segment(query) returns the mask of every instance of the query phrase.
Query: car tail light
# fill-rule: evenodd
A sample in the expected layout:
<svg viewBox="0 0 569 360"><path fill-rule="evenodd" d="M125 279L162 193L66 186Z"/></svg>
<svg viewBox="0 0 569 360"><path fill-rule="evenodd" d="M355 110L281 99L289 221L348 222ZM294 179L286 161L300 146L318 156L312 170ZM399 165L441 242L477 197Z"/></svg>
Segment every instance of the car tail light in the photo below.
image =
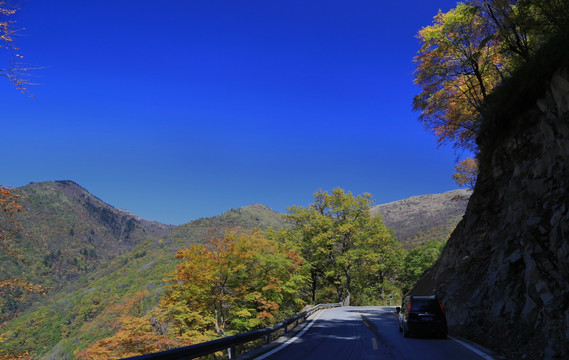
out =
<svg viewBox="0 0 569 360"><path fill-rule="evenodd" d="M411 309L412 299L409 299L407 313L408 315L411 311Z"/></svg>
<svg viewBox="0 0 569 360"><path fill-rule="evenodd" d="M441 301L439 300L438 300L440 307L441 310L443 314L445 314L445 310Z"/></svg>

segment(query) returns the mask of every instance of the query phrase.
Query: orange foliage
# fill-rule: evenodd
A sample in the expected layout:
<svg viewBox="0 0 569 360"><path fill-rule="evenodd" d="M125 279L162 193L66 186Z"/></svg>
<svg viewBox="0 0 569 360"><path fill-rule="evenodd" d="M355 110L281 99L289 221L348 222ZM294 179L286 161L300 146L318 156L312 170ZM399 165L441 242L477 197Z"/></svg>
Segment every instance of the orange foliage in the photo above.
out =
<svg viewBox="0 0 569 360"><path fill-rule="evenodd" d="M4 297L7 296L11 296L17 299L21 298L24 293L34 293L42 295L46 295L47 288L40 285L34 284L27 282L20 278L15 278L17 279L12 279L0 281L0 296ZM13 293L15 295L9 295Z"/></svg>
<svg viewBox="0 0 569 360"><path fill-rule="evenodd" d="M418 34L422 46L414 60L417 64L415 83L420 86L422 91L413 100L414 109L421 112L420 119L426 127L437 135L439 143L451 142L456 147L474 150L476 146L475 141L484 102L488 95L502 80L508 74L507 61L500 51L500 42L493 34L490 26L477 7L467 3L459 3L456 8L446 13L439 12L435 17L432 25L422 28Z"/></svg>
<svg viewBox="0 0 569 360"><path fill-rule="evenodd" d="M140 318L126 315L119 318L120 328L113 336L100 340L90 347L77 354L77 359L114 359L128 357L166 350L190 344L181 342L161 334L155 329L150 316Z"/></svg>
<svg viewBox="0 0 569 360"><path fill-rule="evenodd" d="M272 322L286 298L290 301L292 290L295 286L291 280L299 271L304 261L298 254L276 242L268 239L259 229L249 231L239 230L227 232L223 237L214 237L203 245L194 244L188 249L178 250L176 257L183 260L170 280L172 285L161 305L171 310L171 315L180 334L196 332L210 336L238 331L245 331L268 325Z"/></svg>
<svg viewBox="0 0 569 360"><path fill-rule="evenodd" d="M33 358L33 354L32 356L28 351L22 353L16 354L0 354L0 360L32 360Z"/></svg>
<svg viewBox="0 0 569 360"><path fill-rule="evenodd" d="M86 349L77 354L77 359L113 359L134 356L154 352L162 351L191 344L191 342L178 340L167 334L166 327L159 319L159 315L156 311L143 315L144 309L142 305L144 298L149 295L147 291L140 291L131 298L122 304L114 304L109 307L108 312L116 316L113 322L109 324L111 328L117 329L114 335L100 340Z"/></svg>
<svg viewBox="0 0 569 360"><path fill-rule="evenodd" d="M114 335L100 340L76 355L77 359L114 359L161 351L210 340L222 335L264 326L273 323L284 300L295 302L297 290L291 280L299 271L303 263L300 257L290 249L284 250L285 246L269 239L259 230L247 231L228 232L222 237L214 237L205 244L192 244L188 249L180 249L175 256L181 260L175 272L168 280L170 287L159 306L147 313L143 303L148 295L146 291L140 292L124 303L110 305L107 311L112 319L106 326L115 330ZM298 283L303 284L305 279L299 276Z"/></svg>
<svg viewBox="0 0 569 360"><path fill-rule="evenodd" d="M478 163L476 159L472 158L468 158L458 163L455 167L457 173L453 174L453 178L459 186L466 186L471 189L475 189L474 188L478 174Z"/></svg>
<svg viewBox="0 0 569 360"><path fill-rule="evenodd" d="M16 10L7 7L6 1L0 0L0 50L7 52L10 59L9 65L0 67L0 75L6 78L14 84L20 91L25 92L26 90L26 85L30 84L26 77L26 72L30 69L23 66L20 62L22 58L18 51L19 50L13 43L13 38L16 33L16 30L14 26L15 22L10 18L15 14Z"/></svg>

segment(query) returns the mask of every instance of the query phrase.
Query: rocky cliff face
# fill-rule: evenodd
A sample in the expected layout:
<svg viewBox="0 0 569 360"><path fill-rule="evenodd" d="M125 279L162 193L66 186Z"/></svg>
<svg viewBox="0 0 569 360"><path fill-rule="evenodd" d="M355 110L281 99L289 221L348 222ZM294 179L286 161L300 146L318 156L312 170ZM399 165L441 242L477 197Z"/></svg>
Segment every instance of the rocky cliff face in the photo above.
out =
<svg viewBox="0 0 569 360"><path fill-rule="evenodd" d="M548 84L547 94L517 115L513 122L528 124L517 128L488 149L480 148L486 161L468 205L465 216L452 235L438 262L428 271L411 292L416 293L435 293L444 300L451 331L476 340L513 359L569 359L569 70L558 70Z"/></svg>

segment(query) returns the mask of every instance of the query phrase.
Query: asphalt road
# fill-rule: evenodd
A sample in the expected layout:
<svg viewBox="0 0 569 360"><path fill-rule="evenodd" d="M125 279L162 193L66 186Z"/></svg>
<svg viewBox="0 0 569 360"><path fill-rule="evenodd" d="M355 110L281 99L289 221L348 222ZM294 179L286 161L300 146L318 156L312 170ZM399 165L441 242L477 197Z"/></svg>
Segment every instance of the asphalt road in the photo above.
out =
<svg viewBox="0 0 569 360"><path fill-rule="evenodd" d="M270 360L319 359L358 359L439 360L470 360L491 359L468 348L458 341L451 339L439 339L427 337L418 337L406 338L398 331L397 318L393 307L342 307L319 311L310 318L303 330L285 342L266 353L257 357L257 360L266 359Z"/></svg>

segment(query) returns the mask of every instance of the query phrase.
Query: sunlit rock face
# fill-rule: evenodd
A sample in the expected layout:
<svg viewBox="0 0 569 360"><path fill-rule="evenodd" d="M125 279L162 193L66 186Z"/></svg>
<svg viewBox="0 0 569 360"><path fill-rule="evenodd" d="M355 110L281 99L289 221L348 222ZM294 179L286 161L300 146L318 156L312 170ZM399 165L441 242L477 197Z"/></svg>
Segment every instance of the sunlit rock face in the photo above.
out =
<svg viewBox="0 0 569 360"><path fill-rule="evenodd" d="M438 262L428 271L412 291L416 293L435 293L444 300L451 331L476 340L513 359L569 359L569 71L565 68L557 71L549 81L546 94L516 117L512 123L522 123L488 149L481 146L482 162L478 182L469 202L465 215L452 235Z"/></svg>

